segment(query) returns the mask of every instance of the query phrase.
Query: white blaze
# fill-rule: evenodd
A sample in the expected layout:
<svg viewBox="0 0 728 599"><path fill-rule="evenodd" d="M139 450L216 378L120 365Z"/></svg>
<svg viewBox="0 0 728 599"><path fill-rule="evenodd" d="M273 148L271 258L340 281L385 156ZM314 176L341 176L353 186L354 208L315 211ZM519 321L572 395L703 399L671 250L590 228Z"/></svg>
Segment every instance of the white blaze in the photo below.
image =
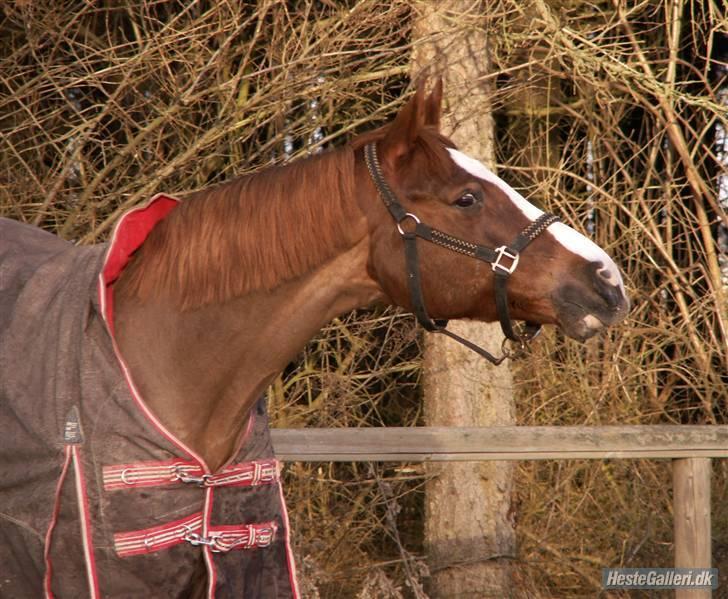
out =
<svg viewBox="0 0 728 599"><path fill-rule="evenodd" d="M624 290L622 279L618 268L609 256L595 243L574 229L560 222L555 222L546 229L561 245L571 252L580 256L590 262L601 262L603 266L600 272L605 278ZM456 164L474 176L499 187L530 221L534 221L544 213L491 171L481 162L457 150L448 148L450 155Z"/></svg>

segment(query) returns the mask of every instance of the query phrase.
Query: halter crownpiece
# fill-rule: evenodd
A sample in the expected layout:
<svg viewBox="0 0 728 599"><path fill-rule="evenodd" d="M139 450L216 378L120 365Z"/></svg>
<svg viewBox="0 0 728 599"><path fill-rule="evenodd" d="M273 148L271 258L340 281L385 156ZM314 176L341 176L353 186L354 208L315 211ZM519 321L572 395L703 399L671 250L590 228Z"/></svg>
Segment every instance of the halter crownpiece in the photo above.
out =
<svg viewBox="0 0 728 599"><path fill-rule="evenodd" d="M514 357L513 353L507 350L506 343L509 339L517 344L517 352L522 350L540 331L541 325L526 322L523 333L516 332L509 314L507 294L507 280L518 266L521 251L558 219L556 215L545 213L531 223L509 244L493 249L458 238L424 224L415 214L408 212L401 204L385 179L377 154L375 142L364 146L364 154L367 168L380 196L396 223L398 230L404 241L408 288L417 320L426 330L444 334L464 345L497 366L508 357ZM446 329L447 320L434 320L428 315L421 286L417 241L417 237L450 250L491 264L494 275L494 292L497 313L505 339L502 348L503 354L499 359L475 344ZM405 227L403 223L408 220L413 221Z"/></svg>

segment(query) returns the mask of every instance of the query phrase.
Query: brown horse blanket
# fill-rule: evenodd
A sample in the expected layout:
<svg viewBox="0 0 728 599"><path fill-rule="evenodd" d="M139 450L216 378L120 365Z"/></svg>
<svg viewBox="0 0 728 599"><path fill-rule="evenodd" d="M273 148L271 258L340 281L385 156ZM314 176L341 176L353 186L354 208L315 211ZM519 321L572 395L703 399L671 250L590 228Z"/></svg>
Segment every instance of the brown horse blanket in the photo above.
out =
<svg viewBox="0 0 728 599"><path fill-rule="evenodd" d="M199 579L206 598L297 598L288 524L279 478L279 466L273 455L264 400L251 416L238 454L218 472L210 472L204 462L163 427L138 395L114 344L112 283L153 226L178 204L174 199L158 195L149 204L123 215L108 245L77 247L39 229L0 218L0 491L0 597L23 599L42 597L174 598L188 596L191 581Z"/></svg>

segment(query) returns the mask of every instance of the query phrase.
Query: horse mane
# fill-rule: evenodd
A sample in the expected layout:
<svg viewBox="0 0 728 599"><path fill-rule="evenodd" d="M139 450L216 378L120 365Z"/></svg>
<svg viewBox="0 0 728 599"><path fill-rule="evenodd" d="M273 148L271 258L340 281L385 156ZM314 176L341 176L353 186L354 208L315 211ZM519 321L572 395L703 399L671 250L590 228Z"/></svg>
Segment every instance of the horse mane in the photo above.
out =
<svg viewBox="0 0 728 599"><path fill-rule="evenodd" d="M256 290L270 290L282 283L311 271L352 244L347 235L349 225L358 215L355 198L354 167L354 151L351 146L326 152L282 166L270 167L216 186L188 194L173 211L154 228L125 270L122 278L124 292L143 299L163 297L184 309L191 309L211 303L220 303Z"/></svg>
<svg viewBox="0 0 728 599"><path fill-rule="evenodd" d="M269 291L284 282L308 273L349 246L353 240L348 237L349 224L359 216L355 199L354 154L366 144L384 139L391 124L358 136L348 146L316 155L281 166L273 166L219 185L189 193L170 214L157 224L125 269L121 281L122 292L147 300L162 297L183 309L192 309L212 303L219 303L259 290ZM431 127L423 127L416 142L431 168L444 174L453 167L444 148L453 144Z"/></svg>

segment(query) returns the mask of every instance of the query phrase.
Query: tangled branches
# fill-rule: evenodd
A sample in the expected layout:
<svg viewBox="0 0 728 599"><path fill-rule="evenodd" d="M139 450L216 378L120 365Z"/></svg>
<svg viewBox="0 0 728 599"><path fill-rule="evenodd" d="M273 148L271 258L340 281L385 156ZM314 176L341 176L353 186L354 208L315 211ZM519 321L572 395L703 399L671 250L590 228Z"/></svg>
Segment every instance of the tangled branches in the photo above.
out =
<svg viewBox="0 0 728 599"><path fill-rule="evenodd" d="M519 421L524 424L724 423L728 414L728 320L725 249L717 243L726 220L726 102L726 22L716 2L499 1L485 2L482 24L490 39L498 159L504 177L532 199L543 202L576 227L590 232L624 267L634 307L628 324L582 347L551 332L518 369ZM136 2L33 2L17 0L0 8L0 215L34 223L82 244L104 240L119 213L161 191L178 194L335 144L392 116L408 84L411 22L419 7L415 0L376 1ZM669 472L663 463L612 462L524 464L519 471L520 586L532 594L593 595L601 566L670 564ZM289 503L308 596L421 596L425 577L421 519L424 473L412 466L289 465ZM270 388L271 412L280 426L419 425L419 337L411 319L396 312L361 312L334 321ZM725 466L715 466L715 523L728 522ZM728 528L714 530L715 560L728 559Z"/></svg>

